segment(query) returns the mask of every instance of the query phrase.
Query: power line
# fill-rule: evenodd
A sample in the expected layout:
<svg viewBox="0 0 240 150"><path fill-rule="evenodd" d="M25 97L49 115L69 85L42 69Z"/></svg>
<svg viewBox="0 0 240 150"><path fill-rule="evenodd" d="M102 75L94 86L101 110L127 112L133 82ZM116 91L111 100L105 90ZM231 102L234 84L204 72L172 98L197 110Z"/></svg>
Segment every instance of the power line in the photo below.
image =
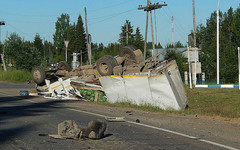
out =
<svg viewBox="0 0 240 150"><path fill-rule="evenodd" d="M24 34L32 38L33 38L35 37L23 32L19 29L15 27L8 23L8 26L16 30L17 30L23 34Z"/></svg>
<svg viewBox="0 0 240 150"><path fill-rule="evenodd" d="M168 15L164 9L163 10L164 13L168 24L171 25L171 21L168 21L171 19L168 19L172 17L170 16L168 16ZM176 32L180 37L184 39L184 36L178 32ZM179 30L179 28L175 23L175 25Z"/></svg>
<svg viewBox="0 0 240 150"><path fill-rule="evenodd" d="M52 21L46 22L44 22L40 21L42 22L38 21L28 21L18 20L6 19L9 23L9 21L13 22L22 23L26 23L39 24L51 24L49 23L53 24L57 23Z"/></svg>
<svg viewBox="0 0 240 150"><path fill-rule="evenodd" d="M117 14L111 15L112 16L105 19L98 21L90 23L88 24L91 25L96 24L110 19L113 18L115 18L120 15L130 12L135 10L136 8L132 9L131 9Z"/></svg>
<svg viewBox="0 0 240 150"><path fill-rule="evenodd" d="M29 17L55 17L59 15L55 15L54 13L54 15L48 14L45 15L31 14L32 15L28 14L14 13L10 12L12 13L0 11L1 15L2 14L13 16Z"/></svg>
<svg viewBox="0 0 240 150"><path fill-rule="evenodd" d="M101 10L104 10L108 8L111 8L121 6L123 4L129 4L129 2L133 2L133 0L129 1L130 0L126 0L123 2L119 3L107 6L101 8L95 9L91 9L88 11L93 12Z"/></svg>
<svg viewBox="0 0 240 150"><path fill-rule="evenodd" d="M181 30L187 34L189 33L183 28L181 21L178 20L178 18L174 17L175 23L176 21L176 26L179 26L179 30L181 27ZM176 16L174 14L168 6L167 9L171 15L172 16Z"/></svg>

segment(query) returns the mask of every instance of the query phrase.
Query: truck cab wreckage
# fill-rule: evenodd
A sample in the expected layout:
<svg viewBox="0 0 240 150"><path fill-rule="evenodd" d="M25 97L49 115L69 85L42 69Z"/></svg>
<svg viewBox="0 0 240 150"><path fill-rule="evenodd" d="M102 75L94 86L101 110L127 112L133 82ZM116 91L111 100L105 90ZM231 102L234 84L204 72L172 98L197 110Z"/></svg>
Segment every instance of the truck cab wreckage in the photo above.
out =
<svg viewBox="0 0 240 150"><path fill-rule="evenodd" d="M71 97L83 98L77 89L88 89L104 91L109 103L122 102L128 102L139 105L149 105L166 110L180 110L185 108L188 103L181 77L175 60L168 60L160 61L160 56L162 52L159 53L154 56L144 60L143 55L141 50L134 46L126 46L121 48L119 56L114 57L109 55L101 57L95 64L82 66L71 69L65 61L59 62L57 70L45 71L40 67L34 67L32 71L32 79L37 84L36 88L39 94L43 94L47 98L75 99Z"/></svg>

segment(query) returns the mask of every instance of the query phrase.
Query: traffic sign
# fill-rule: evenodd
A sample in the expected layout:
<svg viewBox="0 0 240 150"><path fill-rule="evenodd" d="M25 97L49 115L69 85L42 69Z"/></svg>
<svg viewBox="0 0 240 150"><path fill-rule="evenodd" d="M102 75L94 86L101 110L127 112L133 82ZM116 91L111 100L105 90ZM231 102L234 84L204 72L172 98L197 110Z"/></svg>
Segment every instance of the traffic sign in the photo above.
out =
<svg viewBox="0 0 240 150"><path fill-rule="evenodd" d="M64 40L64 43L67 50L69 44L69 41L66 40L65 42Z"/></svg>

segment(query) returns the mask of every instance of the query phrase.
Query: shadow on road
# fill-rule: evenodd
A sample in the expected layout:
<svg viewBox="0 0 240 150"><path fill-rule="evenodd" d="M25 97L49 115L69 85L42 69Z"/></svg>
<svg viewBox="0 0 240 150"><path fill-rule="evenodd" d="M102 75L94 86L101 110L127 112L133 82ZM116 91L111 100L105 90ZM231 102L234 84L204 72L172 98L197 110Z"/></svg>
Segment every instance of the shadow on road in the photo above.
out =
<svg viewBox="0 0 240 150"><path fill-rule="evenodd" d="M0 122L7 119L13 119L14 117L31 116L35 116L42 115L39 113L53 111L52 109L48 109L50 108L59 109L59 107L56 107L57 104L62 102L61 100L57 100L51 101L42 102L32 103L24 100L30 99L32 100L36 97L32 97L28 96L28 97L15 96L11 97L11 96L9 97L0 97ZM7 106L4 106L3 103L8 104ZM10 102L10 106L9 104Z"/></svg>
<svg viewBox="0 0 240 150"><path fill-rule="evenodd" d="M34 125L35 124L30 125L18 124L16 120L22 118L20 117L36 116L40 116L45 114L48 112L57 111L54 109L61 109L64 107L60 107L62 108L55 106L59 103L63 102L59 100L40 102L32 103L26 100L30 99L34 101L34 97L8 96L10 97L0 97L0 145L7 140L8 140L12 137L15 137L20 134L24 134L24 132L30 130ZM12 123L17 123L13 125Z"/></svg>
<svg viewBox="0 0 240 150"><path fill-rule="evenodd" d="M26 131L31 129L32 127L32 125L23 125L25 126L21 126L13 128L1 129L0 132L0 136L1 134L0 139L0 145L6 141L10 141L12 137L16 136L20 134L24 134L25 131L26 133Z"/></svg>

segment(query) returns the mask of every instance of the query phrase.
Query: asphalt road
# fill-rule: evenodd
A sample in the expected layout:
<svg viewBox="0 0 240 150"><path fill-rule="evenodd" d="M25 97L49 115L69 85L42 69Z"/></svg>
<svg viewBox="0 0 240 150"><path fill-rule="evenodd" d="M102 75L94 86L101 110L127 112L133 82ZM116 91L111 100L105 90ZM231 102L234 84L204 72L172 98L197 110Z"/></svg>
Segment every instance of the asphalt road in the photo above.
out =
<svg viewBox="0 0 240 150"><path fill-rule="evenodd" d="M24 97L18 96L19 90L24 89L31 89L33 86L25 85L6 84L0 83L0 149L13 150L26 150L31 149L48 150L63 150L70 149L74 150L89 149L141 149L145 150L148 149L185 150L205 150L209 149L218 150L230 148L223 145L210 144L210 143L201 141L197 139L174 133L163 131L157 127L148 125L148 122L141 123L136 123L132 121L120 122L107 122L107 128L104 138L99 140L91 140L55 139L51 138L46 134L57 134L57 124L65 120L75 120L79 127L84 128L90 120L99 119L104 119L106 114L93 113L90 111L80 107L84 102L51 100L47 100L41 97ZM79 107L74 107L78 105Z"/></svg>

